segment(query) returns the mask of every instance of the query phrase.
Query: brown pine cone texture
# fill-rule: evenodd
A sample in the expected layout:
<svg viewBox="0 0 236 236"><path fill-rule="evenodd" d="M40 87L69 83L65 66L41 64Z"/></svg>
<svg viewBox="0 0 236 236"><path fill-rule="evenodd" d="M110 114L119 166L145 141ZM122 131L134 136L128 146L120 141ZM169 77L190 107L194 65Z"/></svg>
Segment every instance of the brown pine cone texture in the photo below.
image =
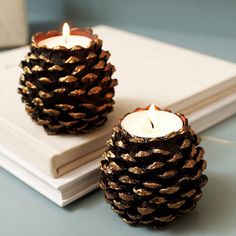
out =
<svg viewBox="0 0 236 236"><path fill-rule="evenodd" d="M17 91L22 95L22 101L26 104L25 108L27 112L37 124L42 125L49 134L68 133L74 134L86 132L93 128L104 124L107 118L107 113L112 111L114 102L113 97L115 92L113 87L117 85L117 80L110 78L115 70L114 66L108 62L110 56L110 52L102 50L102 41L93 33L91 29L84 29L76 28L71 30L71 34L85 36L90 38L91 42L88 48L77 46L70 49L60 46L50 49L44 46L38 46L38 43L42 40L49 37L60 35L58 31L50 31L46 33L39 33L33 36L30 51L21 63L23 71L20 78L20 86Z"/></svg>
<svg viewBox="0 0 236 236"><path fill-rule="evenodd" d="M160 138L143 138L132 136L123 129L121 125L121 119L113 129L112 135L107 144L107 149L103 155L101 166L102 176L100 182L100 186L104 191L105 198L112 208L126 223L133 224L144 224L149 225L155 228L160 228L173 221L179 217L195 208L197 201L201 198L202 194L201 189L208 181L207 176L202 173L206 168L206 162L203 158L204 152L203 148L199 146L200 139L188 124L187 118L180 114L176 114L183 120L183 126L181 130Z"/></svg>

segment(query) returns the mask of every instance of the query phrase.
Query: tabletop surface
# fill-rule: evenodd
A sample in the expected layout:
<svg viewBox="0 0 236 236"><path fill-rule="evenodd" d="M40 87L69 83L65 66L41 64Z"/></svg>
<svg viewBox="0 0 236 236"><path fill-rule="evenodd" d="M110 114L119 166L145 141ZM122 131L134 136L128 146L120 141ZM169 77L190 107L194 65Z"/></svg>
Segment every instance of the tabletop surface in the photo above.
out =
<svg viewBox="0 0 236 236"><path fill-rule="evenodd" d="M196 209L189 214L183 217L163 230L159 231L144 227L133 227L126 224L116 215L104 201L102 192L97 190L62 209L42 196L16 178L0 168L0 236L49 236L99 235L130 235L195 235L236 235L236 226L235 222L236 214L236 206L235 202L236 196L236 170L235 172L236 160L235 156L236 150L236 115L211 128L201 134L203 140L202 143L206 151L205 157L208 163L207 174L209 178L209 182L203 190L203 197L198 204ZM182 44L189 48L212 55L225 59L236 61L236 54L232 55L232 50L228 50L222 51L218 46L227 47L232 48L233 44L228 41L235 43L235 39L215 39L211 41L207 36L176 35L175 33L168 33L159 32L155 36L141 30L135 30L136 32L166 41L170 41L178 45ZM198 49L196 45L200 45Z"/></svg>

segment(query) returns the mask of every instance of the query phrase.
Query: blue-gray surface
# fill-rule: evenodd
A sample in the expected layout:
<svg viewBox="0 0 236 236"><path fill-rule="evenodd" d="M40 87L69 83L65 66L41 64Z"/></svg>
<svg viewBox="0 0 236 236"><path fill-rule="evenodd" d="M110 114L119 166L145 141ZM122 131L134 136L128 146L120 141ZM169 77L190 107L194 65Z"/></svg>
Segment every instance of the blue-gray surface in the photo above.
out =
<svg viewBox="0 0 236 236"><path fill-rule="evenodd" d="M166 229L158 232L144 227L132 227L125 224L111 211L109 206L103 200L102 194L99 190L94 192L63 209L55 205L5 171L0 169L0 236L30 236L101 235L190 235L236 235L236 227L235 223L236 213L235 201L236 197L236 173L235 169L236 163L235 157L236 149L236 115L203 133L203 144L206 150L206 158L208 162L207 174L209 178L209 184L205 187L203 197L194 211L176 222ZM49 23L56 25L66 19L75 26L86 25L107 24L155 38L201 52L236 62L236 29L233 25L236 21L236 1L203 1L197 0L163 1L149 0L145 1L137 0L118 1L112 0L101 0L97 1L87 0L67 0L55 0L47 1L29 0L29 18L35 32L39 29L49 29ZM224 141L226 138L229 142Z"/></svg>

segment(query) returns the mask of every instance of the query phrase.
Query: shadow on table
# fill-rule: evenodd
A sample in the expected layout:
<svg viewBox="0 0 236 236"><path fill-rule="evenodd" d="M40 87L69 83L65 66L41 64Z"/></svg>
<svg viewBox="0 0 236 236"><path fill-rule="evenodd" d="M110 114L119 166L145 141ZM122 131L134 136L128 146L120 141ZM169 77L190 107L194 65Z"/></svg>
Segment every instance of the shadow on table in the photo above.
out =
<svg viewBox="0 0 236 236"><path fill-rule="evenodd" d="M172 233L182 235L192 235L193 233L197 235L205 235L214 233L215 234L224 235L227 231L227 235L228 234L236 229L235 220L235 214L236 206L235 208L236 190L236 180L231 177L226 175L225 176L214 173L207 173L209 178L209 182L203 190L203 197L199 202L195 210L185 216L184 216L171 225L165 230Z"/></svg>

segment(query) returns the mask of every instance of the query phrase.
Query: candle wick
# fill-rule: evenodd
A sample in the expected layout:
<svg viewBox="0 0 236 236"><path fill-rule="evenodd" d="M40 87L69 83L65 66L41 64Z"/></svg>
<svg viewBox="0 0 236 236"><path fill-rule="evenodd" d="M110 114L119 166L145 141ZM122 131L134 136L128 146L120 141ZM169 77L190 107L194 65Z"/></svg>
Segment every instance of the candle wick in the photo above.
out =
<svg viewBox="0 0 236 236"><path fill-rule="evenodd" d="M68 36L66 34L65 39L65 43L67 46L68 40Z"/></svg>
<svg viewBox="0 0 236 236"><path fill-rule="evenodd" d="M149 121L151 124L152 130L154 127L154 125L152 121L149 117L147 117Z"/></svg>

